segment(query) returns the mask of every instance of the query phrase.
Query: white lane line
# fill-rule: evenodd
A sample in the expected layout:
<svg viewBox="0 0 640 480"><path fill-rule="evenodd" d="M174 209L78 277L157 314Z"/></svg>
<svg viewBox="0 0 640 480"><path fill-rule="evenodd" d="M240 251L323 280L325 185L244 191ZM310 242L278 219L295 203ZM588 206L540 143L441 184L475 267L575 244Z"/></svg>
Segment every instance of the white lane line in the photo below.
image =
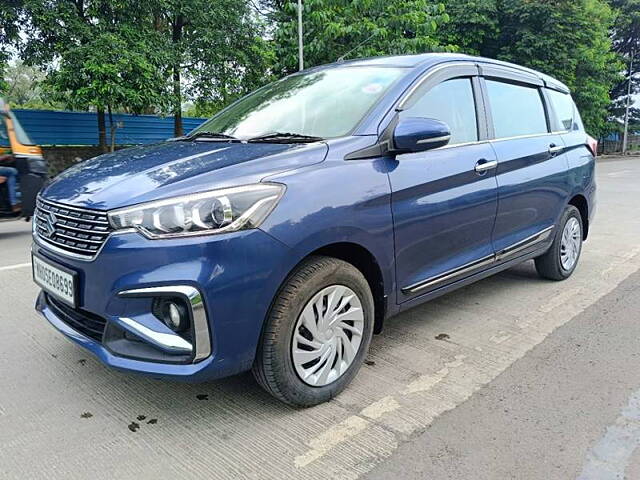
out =
<svg viewBox="0 0 640 480"><path fill-rule="evenodd" d="M305 443L308 449L293 459L297 470L310 469L305 478L357 478L365 471L370 470L377 460L387 457L397 448L397 441L378 446L376 452L367 449L366 458L359 454L353 465L338 465L339 470L348 470L351 476L336 475L334 459L326 460L340 446L361 440L365 443L365 437L374 435L373 428L378 424L407 435L429 425L441 414L456 407L508 368L551 334L555 329L571 320L580 312L614 289L625 279L640 268L640 249L634 249L626 260L618 258L612 262L611 278L591 282L589 289L577 285L571 288L565 288L545 301L558 307L545 314L539 306L521 315L527 320L514 323L519 329L510 331L499 329L486 341L501 346L500 350L476 348L480 354L471 356L459 354L436 372L424 374L401 388L397 393L386 396L320 433ZM403 426L402 419L394 418L402 410L412 417L409 424ZM610 480L596 477L586 477L590 480ZM434 391L436 396L427 398Z"/></svg>
<svg viewBox="0 0 640 480"><path fill-rule="evenodd" d="M427 392L447 377L452 370L463 365L466 355L456 355L454 360L445 364L445 366L433 375L425 375L407 385L406 389L394 396L392 395L386 396L361 410L358 414L349 416L341 422L331 427L317 437L308 442L309 449L303 454L296 457L294 463L297 468L305 467L329 453L333 448L366 430L373 421L377 420L401 407L400 398L420 392Z"/></svg>
<svg viewBox="0 0 640 480"><path fill-rule="evenodd" d="M581 480L616 480L625 478L625 472L634 451L640 444L640 389L632 394L627 405L613 424L608 427L605 433L589 452L581 474L577 479Z"/></svg>
<svg viewBox="0 0 640 480"><path fill-rule="evenodd" d="M461 366L466 356L464 355L456 355L454 361L446 363L444 367L433 374L429 374L423 375L416 380L408 384L402 394L408 395L420 392L426 392L432 389L435 385L439 383L450 373L451 369Z"/></svg>
<svg viewBox="0 0 640 480"><path fill-rule="evenodd" d="M309 450L305 454L295 457L295 467L301 468L306 466L323 456L336 446L363 431L369 426L370 422L365 419L355 415L352 415L343 421L333 426L309 442Z"/></svg>
<svg viewBox="0 0 640 480"><path fill-rule="evenodd" d="M0 266L0 271L5 271L18 269L23 268L31 267L31 262L27 263L17 264L6 266Z"/></svg>

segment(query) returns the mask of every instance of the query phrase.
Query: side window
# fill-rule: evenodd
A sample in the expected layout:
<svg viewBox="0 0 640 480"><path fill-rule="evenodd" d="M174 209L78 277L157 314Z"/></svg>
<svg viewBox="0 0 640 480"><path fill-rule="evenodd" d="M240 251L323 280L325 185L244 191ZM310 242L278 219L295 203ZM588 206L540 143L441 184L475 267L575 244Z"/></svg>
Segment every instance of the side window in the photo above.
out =
<svg viewBox="0 0 640 480"><path fill-rule="evenodd" d="M501 138L525 135L539 134L548 132L545 111L538 88L518 85L497 81L487 80L486 83L496 138Z"/></svg>
<svg viewBox="0 0 640 480"><path fill-rule="evenodd" d="M547 89L547 92L554 109L557 121L563 130L572 130L574 127L574 105L573 101L569 95L555 90Z"/></svg>
<svg viewBox="0 0 640 480"><path fill-rule="evenodd" d="M433 118L446 123L451 128L451 138L449 144L455 144L478 141L478 133L476 113L472 83L470 78L457 78L442 82L431 89L419 98L408 108L402 112L403 116L412 117Z"/></svg>

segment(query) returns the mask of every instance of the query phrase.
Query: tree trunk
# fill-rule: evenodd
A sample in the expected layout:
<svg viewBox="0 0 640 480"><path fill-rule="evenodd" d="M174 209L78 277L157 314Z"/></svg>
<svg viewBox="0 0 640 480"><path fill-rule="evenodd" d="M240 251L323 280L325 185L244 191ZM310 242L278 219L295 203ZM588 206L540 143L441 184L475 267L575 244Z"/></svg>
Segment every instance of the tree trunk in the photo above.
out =
<svg viewBox="0 0 640 480"><path fill-rule="evenodd" d="M172 70L174 105L174 136L178 137L184 134L183 128L181 104L182 103L180 82L181 76L180 65L181 61L180 48L180 42L182 38L184 23L184 19L181 14L177 14L172 25L172 41L174 45L175 58Z"/></svg>
<svg viewBox="0 0 640 480"><path fill-rule="evenodd" d="M114 152L115 150L115 145L116 125L114 125L111 106L109 104L108 108L108 112L110 129L110 152Z"/></svg>
<svg viewBox="0 0 640 480"><path fill-rule="evenodd" d="M178 66L174 66L173 71L173 94L175 99L174 116L174 136L177 137L184 135L183 127L181 105L181 96L180 75L180 71Z"/></svg>
<svg viewBox="0 0 640 480"><path fill-rule="evenodd" d="M97 107L97 117L99 140L99 149L104 153L108 152L106 131L105 116L104 108L100 107Z"/></svg>

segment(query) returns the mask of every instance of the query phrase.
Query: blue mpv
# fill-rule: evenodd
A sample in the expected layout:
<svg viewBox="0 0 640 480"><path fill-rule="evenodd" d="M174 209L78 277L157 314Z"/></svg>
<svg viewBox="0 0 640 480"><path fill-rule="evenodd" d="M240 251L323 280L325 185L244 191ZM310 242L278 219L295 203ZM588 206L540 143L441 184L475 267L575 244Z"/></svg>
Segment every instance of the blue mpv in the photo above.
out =
<svg viewBox="0 0 640 480"><path fill-rule="evenodd" d="M354 378L366 355L373 333L380 332L387 317L531 258L543 278L563 281L575 270L594 213L596 143L586 132L566 86L546 75L513 64L456 54L426 54L356 60L309 69L272 83L235 102L188 135L159 144L126 149L85 161L59 175L39 195L33 226L33 276L41 288L36 307L52 325L111 367L161 378L204 381L252 370L258 382L277 398L292 405L309 406L334 398Z"/></svg>

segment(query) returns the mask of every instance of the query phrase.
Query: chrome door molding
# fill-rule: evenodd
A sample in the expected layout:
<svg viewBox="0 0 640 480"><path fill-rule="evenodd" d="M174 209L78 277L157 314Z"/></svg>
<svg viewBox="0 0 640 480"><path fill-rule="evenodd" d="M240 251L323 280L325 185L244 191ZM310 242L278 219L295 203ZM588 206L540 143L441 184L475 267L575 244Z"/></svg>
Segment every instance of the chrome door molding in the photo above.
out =
<svg viewBox="0 0 640 480"><path fill-rule="evenodd" d="M488 267L509 259L517 255L527 248L535 246L547 240L551 235L556 226L550 226L528 237L505 248L494 254L489 255L463 265L440 274L401 288L402 293L406 295L414 294L427 289L435 289L461 279Z"/></svg>
<svg viewBox="0 0 640 480"><path fill-rule="evenodd" d="M401 289L403 294L412 294L436 285L449 282L461 276L469 274L473 271L494 263L495 259L495 255L492 254L454 269L452 269L436 276L429 278L408 286Z"/></svg>
<svg viewBox="0 0 640 480"><path fill-rule="evenodd" d="M512 256L529 247L547 240L551 234L555 226L550 226L522 240L503 249L496 253L496 261L500 261Z"/></svg>

